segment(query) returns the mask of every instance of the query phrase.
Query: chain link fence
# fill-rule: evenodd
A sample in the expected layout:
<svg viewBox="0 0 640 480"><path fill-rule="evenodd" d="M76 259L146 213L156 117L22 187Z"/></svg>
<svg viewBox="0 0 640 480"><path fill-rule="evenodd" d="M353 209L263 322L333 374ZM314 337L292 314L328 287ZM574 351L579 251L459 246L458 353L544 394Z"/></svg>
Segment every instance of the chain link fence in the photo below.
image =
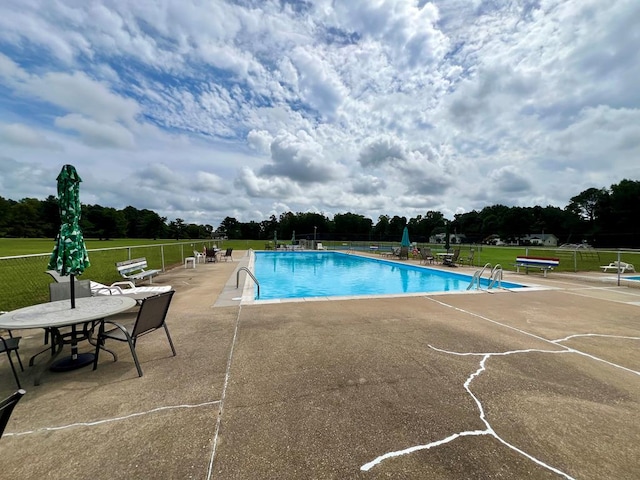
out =
<svg viewBox="0 0 640 480"><path fill-rule="evenodd" d="M531 246L521 246L499 247L477 244L451 244L449 250L460 249L460 258L469 258L473 250L473 258L472 265L481 266L487 263L494 265L499 263L504 270L515 270L516 256L528 256L548 258L557 258L561 261L554 271L565 272L602 272L601 267L619 261L633 264L640 273L640 251L631 249L607 250L598 250L591 248L570 248ZM326 250L349 250L376 253L384 253L391 252L393 247L398 247L400 242L368 242L350 241L346 242L326 240L321 243ZM414 244L416 248L430 247L435 251L444 251L444 244L431 244L418 242Z"/></svg>
<svg viewBox="0 0 640 480"><path fill-rule="evenodd" d="M530 256L560 258L560 264L554 271L563 272L602 272L601 266L617 261L633 264L640 275L640 251L625 249L616 250L574 249L547 247L495 247L483 245L453 244L451 248L461 248L460 258L466 258L474 250L473 265L481 266L488 262L492 264L500 263L505 270L515 270L514 262L517 256L525 255ZM90 266L81 277L109 285L116 281L122 280L115 267L116 262L143 257L147 259L149 269L160 269L164 271L184 264L184 257L193 256L193 250L201 252L204 248L213 246L213 241L188 241L190 242L107 248L89 250ZM48 285L52 280L46 273L50 253L0 257L0 311L7 311L50 300ZM351 250L377 252L390 251L393 245L400 245L396 242L351 242L323 241L324 248L332 250ZM444 245L432 245L417 243L418 247L429 246L442 249Z"/></svg>
<svg viewBox="0 0 640 480"><path fill-rule="evenodd" d="M194 250L201 252L207 247L211 247L214 243L210 241L190 241L183 243L157 244L151 245L105 248L88 250L91 264L79 278L88 279L108 285L116 281L123 280L116 270L116 262L143 257L147 259L149 269L160 269L164 271L184 264L184 257L193 256ZM48 285L53 280L46 272L51 253L18 256L0 257L0 311L8 311L35 304L49 301L49 289Z"/></svg>

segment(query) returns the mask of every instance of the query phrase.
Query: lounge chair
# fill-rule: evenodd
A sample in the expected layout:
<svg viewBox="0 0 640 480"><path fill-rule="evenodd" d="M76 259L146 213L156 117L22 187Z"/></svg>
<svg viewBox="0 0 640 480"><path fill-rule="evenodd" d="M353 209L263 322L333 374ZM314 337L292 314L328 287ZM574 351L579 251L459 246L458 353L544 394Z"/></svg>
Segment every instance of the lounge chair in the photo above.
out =
<svg viewBox="0 0 640 480"><path fill-rule="evenodd" d="M457 266L455 264L458 260L459 255L460 253L460 249L455 249L452 256L451 257L445 256L443 260L443 265L453 267Z"/></svg>
<svg viewBox="0 0 640 480"><path fill-rule="evenodd" d="M108 286L97 282L91 281L90 284L91 291L93 296L104 295L124 295L132 297L138 302L147 297L170 291L173 288L169 285L157 286L135 286L131 281L122 281L113 283Z"/></svg>
<svg viewBox="0 0 640 480"><path fill-rule="evenodd" d="M225 262L229 259L232 261L233 261L232 254L233 248L227 248L222 258L224 258Z"/></svg>
<svg viewBox="0 0 640 480"><path fill-rule="evenodd" d="M138 303L145 298L169 291L173 288L169 285L157 286L136 286L132 281L123 281L115 282L108 286L98 282L92 281L88 281L90 290L92 296L105 295L125 295L134 298ZM45 271L58 283L67 283L71 280L69 276L62 276L57 272L52 270ZM76 283L84 282L75 278Z"/></svg>
<svg viewBox="0 0 640 480"><path fill-rule="evenodd" d="M431 264L434 262L435 258L429 247L425 247L420 250L421 261L419 262L426 265L428 263L427 262Z"/></svg>
<svg viewBox="0 0 640 480"><path fill-rule="evenodd" d="M619 261L621 262L615 261L608 265L599 267L606 273L611 270L622 273L631 272L635 272L635 269L633 265L625 262Z"/></svg>

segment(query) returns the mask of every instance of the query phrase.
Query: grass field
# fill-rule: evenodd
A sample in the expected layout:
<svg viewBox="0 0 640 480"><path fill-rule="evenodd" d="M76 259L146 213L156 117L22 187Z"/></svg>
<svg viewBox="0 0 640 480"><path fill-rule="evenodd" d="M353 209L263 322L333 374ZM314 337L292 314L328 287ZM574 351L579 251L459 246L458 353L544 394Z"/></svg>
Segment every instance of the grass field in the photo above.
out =
<svg viewBox="0 0 640 480"><path fill-rule="evenodd" d="M0 238L0 257L33 254L49 253L53 249L54 243L54 239L42 238ZM120 248L130 246L135 246L161 244L165 244L173 242L178 243L174 240L166 239L153 240L147 239L125 239L97 240L99 239L85 239L85 243L88 250L108 248ZM188 242L189 240L183 240L180 242Z"/></svg>
<svg viewBox="0 0 640 480"><path fill-rule="evenodd" d="M108 240L86 239L91 266L87 268L81 278L108 284L121 280L115 268L115 263L130 258L146 257L150 269L169 269L183 264L185 257L193 255L193 250L202 251L205 245L217 243L218 247L239 250L263 250L267 242L263 240L226 240L222 242L209 240L179 240L120 239ZM48 301L48 285L51 280L45 273L54 239L11 239L1 238L0 243L0 310L10 310L37 303ZM618 251L576 251L570 250L474 245L461 245L460 259L466 259L473 248L474 252L473 265L481 267L487 264L491 267L500 264L504 270L515 270L514 263L517 256L527 254L531 256L560 258L560 265L554 270L558 272L591 271L600 271L600 265L606 265L618 258ZM371 251L369 242L323 241L323 246L329 250L340 250ZM640 266L640 253L627 251L622 254L621 260ZM380 252L388 251L399 244L390 242L384 243L376 242ZM444 245L430 245L434 252L444 251ZM290 241L282 241L287 246Z"/></svg>
<svg viewBox="0 0 640 480"><path fill-rule="evenodd" d="M48 288L51 278L45 274L54 241L50 239L0 239L0 258L0 277L0 309L5 311L47 301L49 297ZM150 269L167 269L183 263L184 257L193 255L193 250L202 251L205 244L209 245L213 242L183 240L179 242L167 240L123 239L104 241L87 239L86 242L89 253L90 265L80 278L93 280L105 284L109 284L122 279L116 271L115 263L126 259L144 257L146 258Z"/></svg>

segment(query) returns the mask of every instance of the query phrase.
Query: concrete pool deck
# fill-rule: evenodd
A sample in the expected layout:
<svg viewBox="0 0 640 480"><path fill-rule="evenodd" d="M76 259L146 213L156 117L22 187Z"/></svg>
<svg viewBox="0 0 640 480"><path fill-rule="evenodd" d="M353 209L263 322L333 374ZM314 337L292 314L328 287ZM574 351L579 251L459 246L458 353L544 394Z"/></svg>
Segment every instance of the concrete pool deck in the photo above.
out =
<svg viewBox="0 0 640 480"><path fill-rule="evenodd" d="M637 478L640 437L640 289L614 285L606 274L505 274L505 280L539 286L531 291L463 294L441 294L349 300L240 305L235 270L247 259L234 251L235 262L198 264L196 269L175 268L157 277L153 284L170 284L177 290L167 320L178 354L174 358L161 331L140 339L137 349L145 376L139 379L126 345L110 344L120 357L115 363L103 354L96 372L88 368L65 373L45 373L41 387L33 387L33 367L20 374L27 394L18 405L0 442L0 469L7 478L193 478L197 479L384 478ZM20 331L23 362L42 347L41 332ZM4 398L16 388L5 359L0 366L0 397ZM472 274L478 267L456 269Z"/></svg>

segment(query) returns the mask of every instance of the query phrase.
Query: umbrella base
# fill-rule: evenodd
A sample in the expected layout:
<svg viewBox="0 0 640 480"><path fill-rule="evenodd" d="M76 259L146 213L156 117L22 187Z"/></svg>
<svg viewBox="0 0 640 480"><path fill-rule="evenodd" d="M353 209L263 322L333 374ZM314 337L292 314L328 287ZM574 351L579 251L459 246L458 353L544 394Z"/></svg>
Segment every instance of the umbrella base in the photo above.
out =
<svg viewBox="0 0 640 480"><path fill-rule="evenodd" d="M81 368L93 363L95 356L93 353L81 353L83 354L78 354L76 359L74 359L70 356L61 359L53 363L50 367L50 371L57 372L62 372L69 371Z"/></svg>

